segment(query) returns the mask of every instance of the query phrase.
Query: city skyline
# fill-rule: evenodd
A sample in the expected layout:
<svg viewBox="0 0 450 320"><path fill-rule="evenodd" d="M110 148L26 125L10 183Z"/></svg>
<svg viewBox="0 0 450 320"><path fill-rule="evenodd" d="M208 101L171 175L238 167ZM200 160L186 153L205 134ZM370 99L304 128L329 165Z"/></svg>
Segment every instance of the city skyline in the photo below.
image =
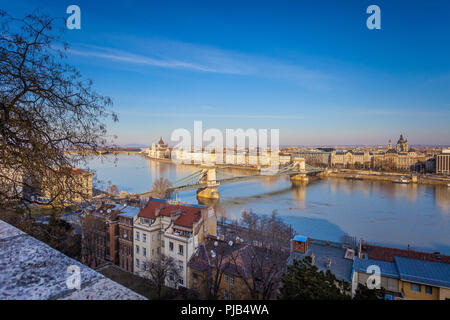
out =
<svg viewBox="0 0 450 320"><path fill-rule="evenodd" d="M366 9L372 1L351 1L339 4L330 1L271 4L266 2L226 3L200 2L195 6L181 2L162 3L114 2L108 5L77 1L81 10L81 30L66 30L63 39L69 43L68 62L78 68L84 76L93 79L96 91L112 97L120 122L109 124L111 134L116 134L120 145L140 144L149 145L163 135L168 144L171 132L178 128L192 129L194 120L202 120L206 128L264 128L280 128L280 145L386 145L389 138L395 140L402 132L413 145L448 145L450 134L450 60L449 29L446 14L450 5L443 1L428 3L410 1L407 6L378 1L381 11L381 30L369 30L366 26ZM43 1L38 4L48 15L67 17L66 9L70 2ZM14 16L21 17L38 7L31 2L6 3L1 7Z"/></svg>

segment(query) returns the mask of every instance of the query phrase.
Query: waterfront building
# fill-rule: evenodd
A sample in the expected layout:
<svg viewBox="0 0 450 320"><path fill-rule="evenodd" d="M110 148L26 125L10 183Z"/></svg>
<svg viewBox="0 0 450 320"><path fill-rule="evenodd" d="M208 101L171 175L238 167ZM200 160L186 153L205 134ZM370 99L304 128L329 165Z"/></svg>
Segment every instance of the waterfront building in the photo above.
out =
<svg viewBox="0 0 450 320"><path fill-rule="evenodd" d="M401 133L399 140L397 142L395 149L398 152L405 152L407 153L409 149L408 143L407 139L404 139L402 134ZM392 149L392 146L391 147Z"/></svg>
<svg viewBox="0 0 450 320"><path fill-rule="evenodd" d="M317 150L310 150L298 152L294 153L297 155L294 157L301 157L305 159L306 163L307 163L314 166L327 166L330 164L331 158L331 152L335 150L331 150L324 148L322 149L326 149L325 151L318 148Z"/></svg>
<svg viewBox="0 0 450 320"><path fill-rule="evenodd" d="M450 149L443 149L441 153L435 156L436 162L436 173L441 174L450 174Z"/></svg>
<svg viewBox="0 0 450 320"><path fill-rule="evenodd" d="M389 170L412 171L422 168L424 168L429 157L425 154L421 153L414 149L409 147L407 139L404 139L402 133L395 147L392 146L391 140L389 140L387 150L379 151L375 151L371 153L372 158L371 161L371 167L377 169Z"/></svg>
<svg viewBox="0 0 450 320"><path fill-rule="evenodd" d="M330 157L330 165L334 167L353 168L370 168L386 170L395 170L406 171L415 170L418 168L424 168L425 164L428 159L427 155L418 152L414 149L410 148L407 140L403 138L402 133L395 147L393 147L391 140L389 140L387 149L370 151L366 150L362 151L356 150L350 150L332 151Z"/></svg>
<svg viewBox="0 0 450 320"><path fill-rule="evenodd" d="M347 168L352 167L358 168L363 167L369 167L371 162L371 157L369 151L357 151L350 150L346 151L332 151L330 157L330 162L332 166L339 167L343 167Z"/></svg>
<svg viewBox="0 0 450 320"><path fill-rule="evenodd" d="M391 299L399 299L442 300L450 298L450 256L442 255L438 253L431 253L421 252L409 249L398 249L372 245L361 242L358 256L354 261L352 277L352 292L354 293L359 284L366 284L367 280L373 271L373 266L380 268L381 278L381 286L386 289L387 293Z"/></svg>
<svg viewBox="0 0 450 320"><path fill-rule="evenodd" d="M425 172L430 173L435 173L436 171L436 158L430 158L426 161L425 166Z"/></svg>
<svg viewBox="0 0 450 320"><path fill-rule="evenodd" d="M190 150L174 149L170 152L175 160L185 163L210 164L224 164L240 166L258 167L259 166L268 166L275 164L286 165L292 163L292 154L285 152L274 153L269 149L261 150L263 149L249 150L248 148L240 150L236 148L224 148L221 153L213 149L203 149L200 151L193 148Z"/></svg>
<svg viewBox="0 0 450 320"><path fill-rule="evenodd" d="M147 266L152 259L158 259L162 255L172 258L178 266L180 275L179 279L169 279L166 284L170 286L180 286L189 287L187 265L189 260L192 256L199 245L206 239L208 235L216 235L217 221L216 215L213 208L201 205L183 205L178 202L155 199L151 198L144 208L140 210L139 214L134 218L133 226L134 236L134 273L143 277L148 277Z"/></svg>
<svg viewBox="0 0 450 320"><path fill-rule="evenodd" d="M164 159L169 159L170 157L170 150L167 144L165 144L162 138L163 137L161 137L157 144L153 143L151 148L144 149L146 153L149 157L153 158Z"/></svg>

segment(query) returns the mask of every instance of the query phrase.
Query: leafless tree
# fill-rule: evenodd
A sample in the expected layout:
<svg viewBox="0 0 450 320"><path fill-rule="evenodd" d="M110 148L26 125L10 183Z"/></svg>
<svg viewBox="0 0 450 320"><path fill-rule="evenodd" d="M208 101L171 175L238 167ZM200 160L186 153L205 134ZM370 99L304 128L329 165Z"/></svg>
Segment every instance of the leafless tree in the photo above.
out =
<svg viewBox="0 0 450 320"><path fill-rule="evenodd" d="M249 291L250 295L253 299L271 299L275 298L280 285L281 276L287 259L289 254L289 245L294 233L290 225L285 224L274 211L271 216L257 215L251 211L242 213L241 223L246 227L245 231L241 231L240 235L248 243L245 247L232 253L231 259L234 270L242 280Z"/></svg>
<svg viewBox="0 0 450 320"><path fill-rule="evenodd" d="M168 283L176 285L180 276L180 270L178 265L175 260L171 257L161 254L156 257L145 261L145 274L154 287L155 288L158 299L161 299L163 287Z"/></svg>
<svg viewBox="0 0 450 320"><path fill-rule="evenodd" d="M170 189L170 183L168 179L162 177L154 181L151 192L152 197L160 199L164 199L170 196L169 187Z"/></svg>
<svg viewBox="0 0 450 320"><path fill-rule="evenodd" d="M289 248L290 242L294 235L294 231L290 225L284 223L278 216L277 212L274 210L270 216L264 215L259 215L250 210L242 210L240 225L244 227L241 233L245 240L259 242L276 247L282 247Z"/></svg>
<svg viewBox="0 0 450 320"><path fill-rule="evenodd" d="M82 249L81 247L82 262L87 265L91 267L97 267L105 256L105 250L107 245L106 240L106 231L107 233L105 222L101 219L92 214L88 213L84 213L82 217L80 218L81 222L82 236Z"/></svg>
<svg viewBox="0 0 450 320"><path fill-rule="evenodd" d="M222 281L224 273L230 268L230 262L228 257L231 252L231 248L225 243L221 241L215 241L209 249L207 253L210 257L209 259L210 265L208 272L208 277L207 281L209 297L211 299L218 299L220 292L220 285Z"/></svg>
<svg viewBox="0 0 450 320"><path fill-rule="evenodd" d="M36 11L22 19L17 19L0 10L0 203L0 207L28 208L33 203L42 203L38 198L24 195L38 193L42 181L52 181L54 191L48 203L52 203L57 197L72 198L64 194L80 189L72 186L79 183L73 176L71 170L65 169L86 164L86 158L90 152L95 152L109 144L112 140L107 134L105 122L109 117L116 122L118 117L107 109L111 104L111 99L97 94L92 87L92 81L84 79L75 69L65 63L65 51L68 47L60 38L65 19L53 19ZM70 155L67 150L74 150L78 152Z"/></svg>
<svg viewBox="0 0 450 320"><path fill-rule="evenodd" d="M281 284L281 278L288 254L287 249L272 248L268 246L260 245L253 243L240 250L234 252L231 256L232 266L234 271L241 279L247 288L252 299L259 300L264 300L273 299L277 296L279 288Z"/></svg>

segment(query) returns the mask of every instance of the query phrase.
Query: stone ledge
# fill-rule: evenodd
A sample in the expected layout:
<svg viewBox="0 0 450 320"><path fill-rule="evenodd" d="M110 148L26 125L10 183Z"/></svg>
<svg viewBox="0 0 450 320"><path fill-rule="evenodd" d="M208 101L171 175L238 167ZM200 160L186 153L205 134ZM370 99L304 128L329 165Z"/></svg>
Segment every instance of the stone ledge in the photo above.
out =
<svg viewBox="0 0 450 320"><path fill-rule="evenodd" d="M146 298L111 280L73 259L67 256L12 226L0 220L0 300L45 300L50 299L101 300L145 300ZM70 275L67 272L67 268L72 265L79 266L81 274L81 289L68 289L66 282Z"/></svg>

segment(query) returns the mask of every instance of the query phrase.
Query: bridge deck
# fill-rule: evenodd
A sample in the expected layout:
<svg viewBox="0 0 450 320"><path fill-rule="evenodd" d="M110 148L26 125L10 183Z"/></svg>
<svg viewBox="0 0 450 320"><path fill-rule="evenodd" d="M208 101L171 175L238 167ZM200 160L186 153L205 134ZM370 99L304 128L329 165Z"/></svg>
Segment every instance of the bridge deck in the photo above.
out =
<svg viewBox="0 0 450 320"><path fill-rule="evenodd" d="M291 170L291 166L288 166L273 174L259 174L243 176L238 176L229 178L217 179L216 181L218 186L223 184L227 184L231 183L251 180L278 176L287 175L291 176L299 174L312 174L324 171L321 169L308 166L306 171L297 171ZM189 183L188 180L198 178L202 171L197 172L192 174L179 180L178 183L184 183L181 185L175 186L168 189L171 192L179 192L197 189L204 188L208 187L208 184L204 183L197 182L193 183ZM150 196L150 191L145 193L135 194L141 197L146 197Z"/></svg>
<svg viewBox="0 0 450 320"><path fill-rule="evenodd" d="M255 175L239 176L228 178L220 179L216 180L218 185L228 184L231 183L251 180L285 175L308 174L316 173L323 171L318 169L319 170L310 170L305 172L297 171L291 171L272 174L265 174L267 175L261 174ZM170 192L179 192L208 187L207 183L196 183L194 184L190 184L169 188Z"/></svg>

